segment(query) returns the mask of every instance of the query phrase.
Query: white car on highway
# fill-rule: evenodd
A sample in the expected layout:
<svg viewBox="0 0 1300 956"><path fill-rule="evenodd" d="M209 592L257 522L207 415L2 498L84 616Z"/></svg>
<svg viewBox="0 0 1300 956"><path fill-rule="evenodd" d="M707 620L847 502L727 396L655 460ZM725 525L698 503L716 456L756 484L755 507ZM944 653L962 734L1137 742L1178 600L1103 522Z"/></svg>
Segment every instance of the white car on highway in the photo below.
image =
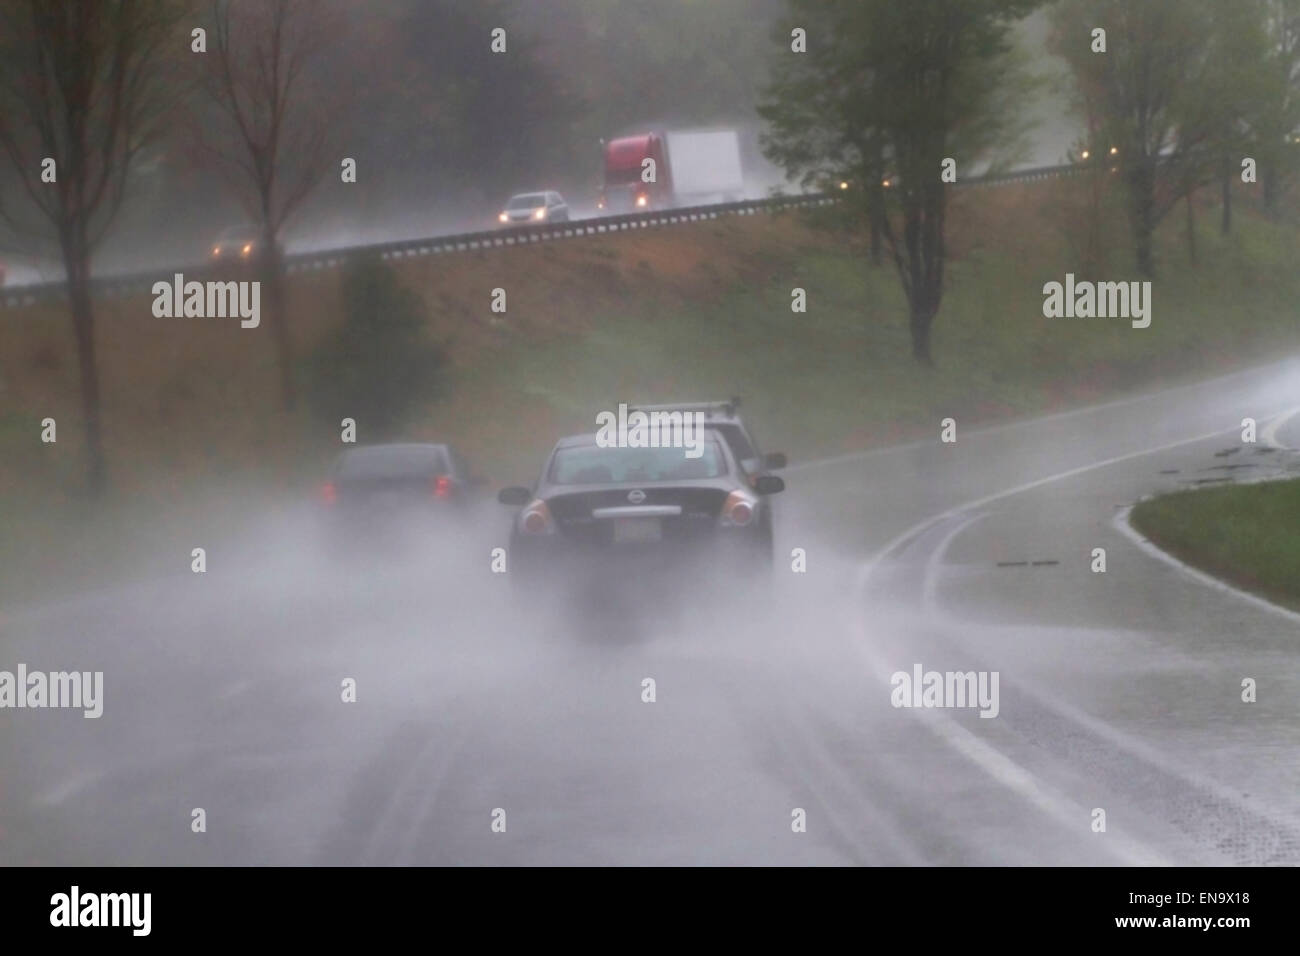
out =
<svg viewBox="0 0 1300 956"><path fill-rule="evenodd" d="M523 193L512 196L498 216L498 222L503 225L521 225L531 222L564 222L569 220L569 209L562 195L554 190L541 192Z"/></svg>

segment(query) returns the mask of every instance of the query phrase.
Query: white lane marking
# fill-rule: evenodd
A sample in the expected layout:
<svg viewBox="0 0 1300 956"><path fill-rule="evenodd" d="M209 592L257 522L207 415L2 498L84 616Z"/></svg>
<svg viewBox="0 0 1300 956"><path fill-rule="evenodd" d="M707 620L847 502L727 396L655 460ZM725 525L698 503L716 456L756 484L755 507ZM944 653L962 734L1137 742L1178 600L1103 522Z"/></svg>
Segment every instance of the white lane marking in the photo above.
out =
<svg viewBox="0 0 1300 956"><path fill-rule="evenodd" d="M1092 413L1158 399L1185 391L1206 387L1241 377L1273 373L1275 369L1296 364L1296 356L1187 384L1035 417L991 425L965 431L967 438L1013 429L1024 428ZM862 451L798 463L786 467L782 472L792 472L860 460L884 453L906 450L934 444L933 439L922 439L913 442L867 449Z"/></svg>
<svg viewBox="0 0 1300 956"><path fill-rule="evenodd" d="M1261 597L1238 588L1185 563L1158 547L1131 525L1130 516L1133 509L1131 505L1118 512L1112 522L1116 530L1146 554L1171 566L1204 586L1229 594L1256 607L1282 617L1294 623L1300 623L1300 613L1271 602Z"/></svg>
<svg viewBox="0 0 1300 956"><path fill-rule="evenodd" d="M928 616L935 616L938 610L936 598L938 580L942 572L942 561L952 541L970 525L987 516L987 512L982 512L964 519L951 529L935 547L927 562L922 589L922 610Z"/></svg>
<svg viewBox="0 0 1300 956"><path fill-rule="evenodd" d="M83 771L72 776L61 783L49 789L35 795L32 799L33 805L46 807L59 806L108 775L106 771Z"/></svg>
<svg viewBox="0 0 1300 956"><path fill-rule="evenodd" d="M936 720L926 722L926 726L995 779L1060 821L1086 819L1076 816L1081 810L1064 796L1051 793L1038 784L1030 774L1009 758L971 734L940 711ZM1052 483L1112 465L1213 438L1236 429L1221 429L1112 457L1023 483L967 502L917 523L894 538L871 559L861 566L855 591L863 598L871 576L890 553L936 523L962 515L966 511ZM1122 852L1129 858L1147 860L1158 858L1152 851L1128 837L1121 845ZM869 653L864 621L860 621L860 650L878 673L887 666ZM890 676L887 672L880 675L888 682ZM955 535L949 535L944 542L951 541Z"/></svg>
<svg viewBox="0 0 1300 956"><path fill-rule="evenodd" d="M965 728L941 710L927 711L919 722L960 755L968 760L1003 787L1018 795L1062 826L1067 833L1075 833L1088 826L1091 811L1045 783L1005 754ZM1111 827L1108 833L1111 838L1102 847L1106 852L1116 855L1127 865L1166 866L1172 862L1122 831ZM891 682L892 672L888 664L872 651L865 620L858 614L859 640L857 650L868 666L887 687Z"/></svg>
<svg viewBox="0 0 1300 956"><path fill-rule="evenodd" d="M884 557L904 543L934 524L960 515L966 511L1052 483L1125 461L1146 456L1215 437L1236 429L1230 428L1214 431L1094 462L1017 485L1007 489L966 502L917 523L902 532L885 545L875 556L861 566L856 587L860 594L867 580Z"/></svg>
<svg viewBox="0 0 1300 956"><path fill-rule="evenodd" d="M926 725L945 742L970 760L1001 784L1022 795L1031 803L1071 831L1090 818L1089 810L1057 791L1049 788L1028 770L942 712L938 712L938 721ZM952 527L934 547L926 562L922 592L922 614L949 627L952 621L938 606L936 598L938 579L941 575L943 560L952 542L971 525L985 517L988 513L979 513L966 518ZM1112 828L1111 835L1118 839L1120 852L1128 862L1135 865L1170 865L1171 861L1125 832ZM887 681L888 675L881 673L881 662L875 659L876 671Z"/></svg>
<svg viewBox="0 0 1300 956"><path fill-rule="evenodd" d="M1234 790L1175 762L1159 750L1056 697L1050 697L1032 683L1018 681L1019 691L1045 709L1056 713L1084 728L1119 749L1192 786L1206 791L1219 800L1242 812L1255 815L1284 830L1291 830L1295 823L1259 807L1247 804L1240 791ZM930 620L954 635L963 635L970 626L945 612L934 600L937 589L934 584L942 569L942 561L951 542L972 523L986 515L982 513L968 519L952 530L939 542L927 563L925 597L922 610ZM1253 595L1242 594L1249 599Z"/></svg>
<svg viewBox="0 0 1300 956"><path fill-rule="evenodd" d="M870 836L881 836L905 866L925 866L931 863L914 845L896 821L876 804L869 789L861 786L828 749L821 734L809 727L792 706L785 690L782 686L776 691L784 720L779 731L772 725L767 728L772 740L781 749L786 761L797 762L799 769L808 771L807 785L814 799L820 804L830 826L840 840L852 847L853 854L859 859L871 859L865 836L859 836L865 822L870 821ZM841 806L846 807L847 818L839 812Z"/></svg>
<svg viewBox="0 0 1300 956"><path fill-rule="evenodd" d="M419 839L423 834L437 806L438 799L442 794L452 766L459 753L466 737L466 733L461 733L450 741L448 746L439 756L431 778L426 778L423 794L416 819L406 826L406 837L397 856L397 864L403 866L419 864L414 858ZM382 866L384 861L378 861Z"/></svg>
<svg viewBox="0 0 1300 956"><path fill-rule="evenodd" d="M392 797L383 808L360 856L364 866L406 865L419 831L402 817L410 808L418 811L416 826L421 827L426 823L452 763L469 733L463 728L443 738L432 734L410 762L408 769L392 792ZM422 773L427 774L440 747L442 751L441 758L433 769L433 777L420 780ZM391 845L404 835L408 838L401 841L395 856L391 854ZM420 793L427 789L430 794L421 800ZM381 857L385 850L390 851L390 858ZM416 801L414 808L407 806L412 801Z"/></svg>
<svg viewBox="0 0 1300 956"><path fill-rule="evenodd" d="M1276 449L1289 451L1294 449L1280 443L1277 438L1277 431L1291 419L1300 413L1300 405L1273 418L1260 433L1259 437L1261 442L1268 447Z"/></svg>

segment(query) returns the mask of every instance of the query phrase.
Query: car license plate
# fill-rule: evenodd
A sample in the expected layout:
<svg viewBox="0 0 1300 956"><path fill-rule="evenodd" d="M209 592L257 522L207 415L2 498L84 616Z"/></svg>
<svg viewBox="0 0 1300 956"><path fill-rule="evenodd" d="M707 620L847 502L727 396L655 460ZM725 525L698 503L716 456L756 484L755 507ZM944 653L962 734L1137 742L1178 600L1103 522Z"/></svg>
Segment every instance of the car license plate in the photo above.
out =
<svg viewBox="0 0 1300 956"><path fill-rule="evenodd" d="M661 537L661 526L660 519L656 517L627 517L614 519L614 529L613 538L616 543L638 543L659 541Z"/></svg>

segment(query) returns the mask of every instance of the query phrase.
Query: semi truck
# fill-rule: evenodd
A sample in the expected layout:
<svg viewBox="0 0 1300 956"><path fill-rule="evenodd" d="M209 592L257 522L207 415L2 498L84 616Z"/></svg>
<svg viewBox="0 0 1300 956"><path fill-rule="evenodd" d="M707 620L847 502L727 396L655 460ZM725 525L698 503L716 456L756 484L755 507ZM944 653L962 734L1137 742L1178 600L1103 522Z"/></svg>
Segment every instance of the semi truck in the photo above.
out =
<svg viewBox="0 0 1300 956"><path fill-rule="evenodd" d="M603 141L603 181L597 206L607 214L738 201L744 198L744 182L738 133L731 129L654 131Z"/></svg>

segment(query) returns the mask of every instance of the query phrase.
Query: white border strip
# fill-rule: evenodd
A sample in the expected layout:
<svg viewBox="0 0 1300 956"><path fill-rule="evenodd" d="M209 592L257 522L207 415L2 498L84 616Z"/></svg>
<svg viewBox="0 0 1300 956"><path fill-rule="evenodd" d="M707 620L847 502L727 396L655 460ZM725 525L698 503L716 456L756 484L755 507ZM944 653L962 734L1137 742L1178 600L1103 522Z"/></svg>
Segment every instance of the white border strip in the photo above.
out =
<svg viewBox="0 0 1300 956"><path fill-rule="evenodd" d="M1300 406L1287 411L1272 419L1261 432L1259 437L1261 442L1267 446L1278 450L1289 451L1294 450L1278 441L1277 436L1278 429L1283 426L1291 419L1300 413Z"/></svg>
<svg viewBox="0 0 1300 956"><path fill-rule="evenodd" d="M1300 614L1247 591L1241 589L1183 562L1157 546L1135 529L1129 519L1134 506L1127 506L1117 513L1112 523L1116 530L1145 553L1173 567L1201 584L1221 592L1230 594L1256 607L1283 617L1294 623L1300 623Z"/></svg>

